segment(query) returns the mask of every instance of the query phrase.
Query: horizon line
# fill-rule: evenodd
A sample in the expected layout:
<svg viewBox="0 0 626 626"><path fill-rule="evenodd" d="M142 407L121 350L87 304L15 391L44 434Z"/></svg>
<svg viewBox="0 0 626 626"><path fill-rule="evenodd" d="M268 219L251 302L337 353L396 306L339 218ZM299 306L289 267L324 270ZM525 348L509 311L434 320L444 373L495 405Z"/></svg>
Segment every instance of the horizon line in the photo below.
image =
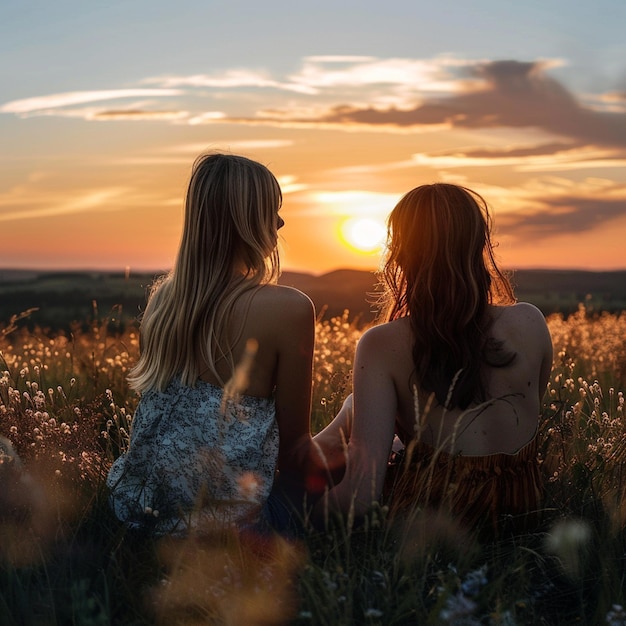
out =
<svg viewBox="0 0 626 626"><path fill-rule="evenodd" d="M129 275L148 274L166 274L171 269L155 268L144 268L134 269L130 266L116 267L82 267L84 268L62 266L58 267L0 267L0 275L5 272L10 273L29 273L40 274L63 273L103 273ZM626 266L621 267L599 268L567 267L533 266L525 267L503 268L505 272L530 271L545 272L576 272L599 273L613 273L626 272ZM347 271L366 273L376 273L379 268L354 268L343 266L339 266L335 268L319 272L297 268L281 267L281 274L290 273L304 274L319 277L336 272Z"/></svg>

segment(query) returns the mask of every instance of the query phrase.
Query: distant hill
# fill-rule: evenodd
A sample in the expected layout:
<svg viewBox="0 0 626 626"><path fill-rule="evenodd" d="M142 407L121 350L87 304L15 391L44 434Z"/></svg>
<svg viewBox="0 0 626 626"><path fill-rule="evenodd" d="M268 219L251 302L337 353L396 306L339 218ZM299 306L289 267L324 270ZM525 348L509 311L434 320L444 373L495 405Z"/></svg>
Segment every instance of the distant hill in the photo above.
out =
<svg viewBox="0 0 626 626"><path fill-rule="evenodd" d="M318 276L303 273L283 272L279 281L282 284L295 287L308 295L315 304L317 312L327 318L342 315L345 310L350 311L351 318L357 316L365 323L373 320L375 315L373 311L377 279L373 272L350 270L338 270Z"/></svg>
<svg viewBox="0 0 626 626"><path fill-rule="evenodd" d="M546 315L557 312L567 315L576 311L580 302L596 311L607 311L614 312L626 310L626 271L613 271L601 272L570 270L516 270L511 276L517 299L535 304ZM326 304L326 316L339 315L346 309L355 314L359 314L362 321L367 322L374 318L371 304L375 298L377 280L374 273L354 270L340 270L319 276L285 272L280 282L300 289L310 296L318 310Z"/></svg>
<svg viewBox="0 0 626 626"><path fill-rule="evenodd" d="M626 310L626 271L603 271L539 270L518 270L513 275L513 283L518 299L531 302L537 306L546 314L554 312L570 313L577 309L579 303L584 303L593 310L614 312Z"/></svg>
<svg viewBox="0 0 626 626"><path fill-rule="evenodd" d="M39 308L22 324L37 325L53 329L68 328L72 321L87 323L95 318L113 318L116 324L135 323L144 308L148 287L160 273L132 273L126 277L123 272L87 271L73 271L69 272L0 269L0 326L6 325L11 316L32 308ZM546 315L555 312L568 314L576 310L581 301L595 310L618 311L626 310L626 271L600 272L557 270L519 270L512 275L518 299L531 302L540 308ZM342 314L347 308L351 318L358 317L361 323L367 323L374 319L373 303L377 280L373 272L353 270L337 270L320 276L287 271L281 276L280 283L300 289L311 297L319 314L327 318Z"/></svg>

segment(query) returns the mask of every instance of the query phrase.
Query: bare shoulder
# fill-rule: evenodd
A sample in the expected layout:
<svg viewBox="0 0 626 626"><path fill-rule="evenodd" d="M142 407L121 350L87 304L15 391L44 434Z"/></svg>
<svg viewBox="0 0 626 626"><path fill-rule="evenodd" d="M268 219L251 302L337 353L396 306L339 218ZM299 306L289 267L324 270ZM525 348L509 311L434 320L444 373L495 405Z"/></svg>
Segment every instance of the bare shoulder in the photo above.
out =
<svg viewBox="0 0 626 626"><path fill-rule="evenodd" d="M315 325L315 310L311 299L304 293L296 289L287 286L268 284L256 289L249 304L247 316L248 324L256 328L261 332L273 333L277 331L281 334L287 335L291 333L313 333Z"/></svg>
<svg viewBox="0 0 626 626"><path fill-rule="evenodd" d="M503 310L508 312L512 315L522 316L528 318L535 318L544 320L545 318L543 314L538 307L528 302L518 302L510 306L502 307Z"/></svg>
<svg viewBox="0 0 626 626"><path fill-rule="evenodd" d="M267 284L257 289L254 295L253 301L253 305L265 307L276 310L277 312L286 311L305 313L314 312L314 306L310 298L305 294L297 289L282 285Z"/></svg>
<svg viewBox="0 0 626 626"><path fill-rule="evenodd" d="M379 354L386 353L394 353L412 343L410 326L408 318L403 318L398 320L377 325L370 328L364 332L359 341L358 347L361 352L368 351L372 351Z"/></svg>
<svg viewBox="0 0 626 626"><path fill-rule="evenodd" d="M531 303L520 302L513 305L498 307L494 307L494 315L493 328L494 334L502 336L517 343L524 343L531 341L546 345L551 342L545 317L541 311Z"/></svg>
<svg viewBox="0 0 626 626"><path fill-rule="evenodd" d="M519 327L520 324L527 326L532 325L541 327L546 326L546 321L544 315L535 305L527 302L519 302L512 305L498 307L494 307L495 311L494 320L494 326L512 326Z"/></svg>

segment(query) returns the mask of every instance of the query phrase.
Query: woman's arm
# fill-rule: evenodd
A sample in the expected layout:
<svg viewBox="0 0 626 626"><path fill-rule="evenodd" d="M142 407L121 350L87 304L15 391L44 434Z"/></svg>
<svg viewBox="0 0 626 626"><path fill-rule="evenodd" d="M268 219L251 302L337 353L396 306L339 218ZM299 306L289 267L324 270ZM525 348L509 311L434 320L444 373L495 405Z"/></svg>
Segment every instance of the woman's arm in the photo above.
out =
<svg viewBox="0 0 626 626"><path fill-rule="evenodd" d="M549 380L553 365L553 346L551 338L545 318L542 314L542 323L540 323L540 327L539 334L541 338L542 352L542 359L539 380L539 397L540 407L543 400Z"/></svg>
<svg viewBox="0 0 626 626"><path fill-rule="evenodd" d="M338 485L330 490L326 499L317 505L315 515L322 516L325 506L332 510L347 512L352 509L355 515L363 514L381 497L390 452L394 436L397 407L397 396L388 360L393 357L386 340L384 326L369 329L362 337L357 347L354 366L353 391L353 412L352 426L347 451L347 465L344 478Z"/></svg>
<svg viewBox="0 0 626 626"><path fill-rule="evenodd" d="M327 426L313 437L314 449L320 464L320 472L325 475L327 482L332 486L337 485L344 476L347 459L347 448L352 429L353 405L353 395L349 394L345 400L339 412Z"/></svg>
<svg viewBox="0 0 626 626"><path fill-rule="evenodd" d="M553 347L545 316L535 305L525 302L520 302L510 309L514 315L512 327L516 335L515 341L531 354L533 354L539 369L537 373L538 379L538 393L540 407L547 387L553 363Z"/></svg>
<svg viewBox="0 0 626 626"><path fill-rule="evenodd" d="M310 433L310 421L312 386L312 369L315 338L315 314L313 304L307 296L293 289L283 288L276 295L272 313L277 335L277 358L275 380L275 392L276 414L280 434L279 469L301 475L305 473L309 459L311 438Z"/></svg>

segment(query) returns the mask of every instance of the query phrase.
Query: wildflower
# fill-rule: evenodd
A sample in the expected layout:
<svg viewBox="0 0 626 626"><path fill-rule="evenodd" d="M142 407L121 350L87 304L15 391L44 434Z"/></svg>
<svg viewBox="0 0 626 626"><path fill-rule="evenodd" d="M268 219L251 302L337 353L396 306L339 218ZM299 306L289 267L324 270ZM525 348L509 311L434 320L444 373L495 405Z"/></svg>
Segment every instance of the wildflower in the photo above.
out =
<svg viewBox="0 0 626 626"><path fill-rule="evenodd" d="M378 586L385 588L386 586L385 576L382 572L375 570L376 571L372 571L371 578L372 582Z"/></svg>
<svg viewBox="0 0 626 626"><path fill-rule="evenodd" d="M469 598L468 598L461 592L447 598L444 608L439 613L440 619L449 624L453 624L457 623L458 618L463 618L471 615L476 610L477 606L475 602ZM463 624L480 624L477 622L464 620Z"/></svg>
<svg viewBox="0 0 626 626"><path fill-rule="evenodd" d="M323 576L325 584L328 590L333 591L337 589L338 587L337 583L335 581L331 580L330 574L325 570L323 572Z"/></svg>
<svg viewBox="0 0 626 626"><path fill-rule="evenodd" d="M497 616L497 622L492 621L491 619L490 624L498 624L501 626L517 626L513 614L508 609Z"/></svg>
<svg viewBox="0 0 626 626"><path fill-rule="evenodd" d="M607 614L605 619L606 623L610 626L626 626L626 611L623 606L617 604L613 604L611 609Z"/></svg>
<svg viewBox="0 0 626 626"><path fill-rule="evenodd" d="M571 577L578 577L581 573L583 562L584 551L588 548L589 541L591 537L591 530L588 524L581 520L570 520L559 521L551 530L546 539L546 549L551 553L557 556L565 573Z"/></svg>
<svg viewBox="0 0 626 626"><path fill-rule="evenodd" d="M461 589L464 594L475 598L479 593L482 587L486 585L488 581L486 575L487 566L483 565L482 567L469 573L461 584Z"/></svg>
<svg viewBox="0 0 626 626"><path fill-rule="evenodd" d="M32 388L35 392L33 399L36 409L40 409L44 407L46 402L45 396L42 391L36 390L35 386L37 385L33 384Z"/></svg>

